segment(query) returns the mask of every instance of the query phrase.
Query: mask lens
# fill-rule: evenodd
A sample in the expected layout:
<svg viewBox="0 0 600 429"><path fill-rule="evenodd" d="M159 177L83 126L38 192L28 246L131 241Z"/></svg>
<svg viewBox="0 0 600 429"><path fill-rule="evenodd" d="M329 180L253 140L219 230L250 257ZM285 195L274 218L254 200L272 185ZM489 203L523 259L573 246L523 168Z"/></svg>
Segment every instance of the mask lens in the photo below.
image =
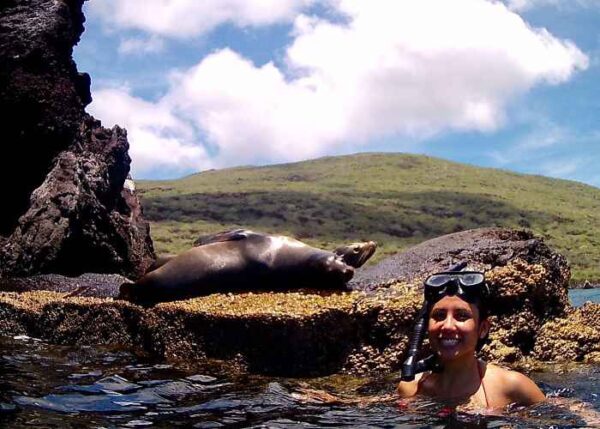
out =
<svg viewBox="0 0 600 429"><path fill-rule="evenodd" d="M480 273L469 273L460 276L460 281L462 285L467 286L472 286L480 284L484 282L484 275Z"/></svg>
<svg viewBox="0 0 600 429"><path fill-rule="evenodd" d="M438 287L442 286L446 284L452 280L452 276L444 274L440 274L436 275L433 275L428 278L425 285L433 287Z"/></svg>

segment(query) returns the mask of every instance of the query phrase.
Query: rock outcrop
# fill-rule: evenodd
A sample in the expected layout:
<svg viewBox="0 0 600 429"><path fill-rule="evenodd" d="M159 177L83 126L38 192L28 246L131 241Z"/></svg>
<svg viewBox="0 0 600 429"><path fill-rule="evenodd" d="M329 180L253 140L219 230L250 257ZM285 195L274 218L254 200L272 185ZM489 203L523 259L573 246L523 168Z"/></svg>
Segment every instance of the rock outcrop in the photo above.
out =
<svg viewBox="0 0 600 429"><path fill-rule="evenodd" d="M402 253L397 254L359 272L351 282L351 287L356 290L376 290L402 281L412 283L417 287L427 275L437 271L442 271L461 261L469 261L469 268L485 271L495 300L491 309L492 329L489 346L483 351L487 358L507 362L515 362L532 352L538 333L545 322L559 316L564 316L568 307L568 283L570 276L570 268L565 258L548 247L541 238L534 236L530 231L499 228L482 228L442 236L422 243Z"/></svg>
<svg viewBox="0 0 600 429"><path fill-rule="evenodd" d="M600 364L600 304L588 302L578 309L571 309L567 317L563 318L550 320L543 325L535 345L533 356L539 360L548 361L564 361L569 362L584 361L590 363Z"/></svg>
<svg viewBox="0 0 600 429"><path fill-rule="evenodd" d="M371 290L323 294L314 292L217 294L180 302L165 303L146 309L120 300L79 297L80 286L95 282L103 282L102 277L73 279L43 277L45 282L22 283L12 288L0 284L0 290L27 291L22 293L0 292L0 334L26 334L62 344L126 344L169 359L220 359L235 362L254 372L288 375L328 374L342 371L361 374L386 373L400 368L416 314L422 303L421 281L425 272L409 272L400 274L396 283ZM528 238L526 247L520 238L524 233L501 230L474 230L460 235L464 248L469 249L488 233L488 251L498 247L506 251L514 245L519 250L496 266L487 266L487 274L495 300L491 310L494 318L489 346L483 349L487 358L499 362L515 362L525 357L560 361L560 353L553 348L568 343L575 359L593 361L597 353L597 307L573 311L567 301L568 267L563 258L553 252L539 238ZM571 341L569 336L584 319L591 330ZM104 286L105 296L115 296L117 279L107 278ZM554 329L552 323L563 324L568 328ZM451 235L431 241L436 242L453 239ZM470 265L476 269L482 261L474 260ZM85 295L96 288L85 288L80 295ZM55 292L33 291L36 289L49 289ZM571 320L575 311L579 318ZM429 247L427 242L417 247Z"/></svg>
<svg viewBox="0 0 600 429"><path fill-rule="evenodd" d="M129 171L128 144L125 131L118 127L108 130L86 113L84 108L91 100L89 75L78 72L72 58L72 50L83 30L82 0L7 0L0 5L0 108L3 112L0 125L3 143L2 165L0 179L5 185L2 210L0 214L0 252L1 276L19 276L51 272L73 275L88 272L112 272L134 277L141 275L153 259L153 249L149 234L149 225L143 218L138 199L134 192L124 187Z"/></svg>
<svg viewBox="0 0 600 429"><path fill-rule="evenodd" d="M408 281L425 278L430 273L442 271L461 261L468 261L471 267L484 270L507 265L511 260L520 259L529 264L539 264L545 266L551 282L567 287L563 282L570 277L570 270L565 258L552 250L538 237L526 230L515 230L504 228L481 228L446 235L426 241L407 250L387 258L376 265L358 271L350 283L353 290L371 290L402 281ZM564 298L562 302L556 304L560 306L564 305Z"/></svg>

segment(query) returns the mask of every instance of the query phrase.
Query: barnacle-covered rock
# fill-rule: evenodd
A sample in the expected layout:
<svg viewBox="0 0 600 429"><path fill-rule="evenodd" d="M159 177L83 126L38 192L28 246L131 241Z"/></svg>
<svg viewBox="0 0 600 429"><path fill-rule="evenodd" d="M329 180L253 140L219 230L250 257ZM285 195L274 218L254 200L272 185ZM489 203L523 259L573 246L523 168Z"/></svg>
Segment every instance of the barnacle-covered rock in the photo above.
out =
<svg viewBox="0 0 600 429"><path fill-rule="evenodd" d="M88 275L70 279L58 276L45 276L31 283L23 279L16 289L0 283L0 289L30 291L19 294L12 292L0 292L0 334L24 333L57 343L123 344L169 359L218 359L242 365L252 372L299 376L345 372L359 374L386 373L400 369L417 313L423 304L420 276L369 291L327 292L309 291L214 294L189 300L160 304L148 309L114 299L118 276ZM541 359L573 359L597 361L600 351L594 344L598 342L598 305L588 304L578 311L567 305L566 274L562 259L549 257L550 251L539 241L525 259L522 252L498 266L486 267L492 294L490 309L492 320L490 343L482 353L490 360L516 364L533 355ZM102 298L84 297L91 291L102 291ZM483 270L480 261L474 261L469 266ZM42 288L53 288L53 292L36 291L36 285ZM545 257L536 256L535 249L544 249Z"/></svg>
<svg viewBox="0 0 600 429"><path fill-rule="evenodd" d="M544 324L536 341L533 356L538 359L546 361L577 361L598 362L600 355L600 322L597 317L600 313L600 304L587 303L581 308L571 310L567 317L551 320Z"/></svg>
<svg viewBox="0 0 600 429"><path fill-rule="evenodd" d="M531 264L521 259L515 259L504 266L495 268L489 271L487 276L492 296L490 304L491 322L490 346L485 350L484 355L489 359L503 361L515 361L531 352L542 325L548 320L564 315L569 306L568 299L567 278L557 282L548 275L548 269L540 264Z"/></svg>
<svg viewBox="0 0 600 429"><path fill-rule="evenodd" d="M556 289L565 288L570 277L570 269L565 257L555 252L545 244L543 239L534 235L531 231L502 228L480 228L444 235L424 242L395 255L390 256L379 263L358 271L350 283L351 288L358 290L369 290L376 289L400 282L420 282L429 274L447 269L451 266L464 261L468 262L470 268L488 271L497 267L503 267L518 259L527 264L544 266L545 272L544 276Z"/></svg>
<svg viewBox="0 0 600 429"><path fill-rule="evenodd" d="M297 374L331 373L339 370L351 347L357 342L357 322L351 313L356 294L347 293L326 295L294 293L267 293L217 294L180 302L161 304L149 311L153 342L158 353L165 356L183 358L187 354L195 355L198 349L204 356L231 359L241 356L248 369L254 372Z"/></svg>
<svg viewBox="0 0 600 429"><path fill-rule="evenodd" d="M14 321L20 321L20 327L15 331L1 328L5 320L0 319L0 335L13 335L17 332L44 339L55 344L92 344L138 346L142 341L142 337L145 333L143 318L144 312L141 308L122 301L115 301L108 299L85 297L69 297L64 293L45 291L20 293L0 293L0 317L6 314Z"/></svg>
<svg viewBox="0 0 600 429"><path fill-rule="evenodd" d="M376 373L386 373L400 368L417 313L422 303L421 293L416 289L414 284L404 283L399 283L388 288L379 290L374 293L359 295L354 305L353 315L357 321L358 339L356 346L351 350L344 365L344 371L359 374L378 372Z"/></svg>

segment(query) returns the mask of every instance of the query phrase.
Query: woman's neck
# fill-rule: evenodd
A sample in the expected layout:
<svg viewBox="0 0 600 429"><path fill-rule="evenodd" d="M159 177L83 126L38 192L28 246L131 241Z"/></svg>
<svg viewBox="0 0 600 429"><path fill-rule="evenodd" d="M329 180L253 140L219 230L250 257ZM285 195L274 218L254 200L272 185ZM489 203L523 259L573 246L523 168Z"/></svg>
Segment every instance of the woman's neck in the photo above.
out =
<svg viewBox="0 0 600 429"><path fill-rule="evenodd" d="M468 356L462 359L459 359L443 362L443 371L438 374L439 378L440 387L448 394L454 391L458 397L462 394L471 394L475 392L469 392L474 389L476 391L479 386L480 381L479 370L479 362L475 356Z"/></svg>

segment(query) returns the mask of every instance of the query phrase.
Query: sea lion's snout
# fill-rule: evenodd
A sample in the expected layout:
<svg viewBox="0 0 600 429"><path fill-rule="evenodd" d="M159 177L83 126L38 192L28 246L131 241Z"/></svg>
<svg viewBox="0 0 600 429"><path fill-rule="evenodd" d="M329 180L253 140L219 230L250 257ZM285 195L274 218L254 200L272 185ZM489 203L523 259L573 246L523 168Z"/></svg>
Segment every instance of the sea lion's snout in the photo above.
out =
<svg viewBox="0 0 600 429"><path fill-rule="evenodd" d="M358 268L368 261L375 252L377 247L377 243L373 241L364 242L352 243L348 245L339 247L334 250L334 254L340 257L344 263L354 268Z"/></svg>
<svg viewBox="0 0 600 429"><path fill-rule="evenodd" d="M377 243L374 241L369 241L365 243L364 242L361 251L362 249L362 254L360 259L360 263L361 264L356 267L357 268L361 266L373 256L377 248Z"/></svg>

